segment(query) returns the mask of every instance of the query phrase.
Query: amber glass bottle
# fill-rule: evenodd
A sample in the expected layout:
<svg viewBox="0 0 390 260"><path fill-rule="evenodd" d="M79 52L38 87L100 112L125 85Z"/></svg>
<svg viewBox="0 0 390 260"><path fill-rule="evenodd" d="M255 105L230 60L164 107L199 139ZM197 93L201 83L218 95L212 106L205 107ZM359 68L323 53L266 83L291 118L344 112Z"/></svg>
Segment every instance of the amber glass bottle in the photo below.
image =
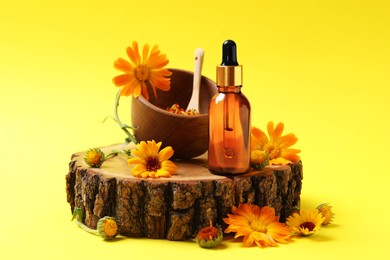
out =
<svg viewBox="0 0 390 260"><path fill-rule="evenodd" d="M236 44L232 40L228 40L223 43L223 55L222 64L217 67L217 81L218 93L212 98L209 108L209 137L208 166L210 171L217 174L239 174L247 172L250 168L250 130L251 126L250 117L250 104L247 98L241 93L242 81L242 66L238 65L236 54Z"/></svg>

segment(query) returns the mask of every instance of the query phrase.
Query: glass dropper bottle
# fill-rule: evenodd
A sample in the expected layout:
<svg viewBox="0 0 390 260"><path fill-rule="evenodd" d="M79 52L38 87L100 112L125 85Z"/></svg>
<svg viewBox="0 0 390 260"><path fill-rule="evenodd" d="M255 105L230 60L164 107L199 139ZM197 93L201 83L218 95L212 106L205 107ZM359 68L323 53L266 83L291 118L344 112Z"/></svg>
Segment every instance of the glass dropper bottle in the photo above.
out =
<svg viewBox="0 0 390 260"><path fill-rule="evenodd" d="M218 93L212 98L209 108L209 137L208 166L210 171L217 174L239 174L244 173L250 170L250 130L251 126L250 117L250 104L248 100L241 92L242 82L242 66L237 63L237 48L235 42L231 40L228 40L223 43L222 50L222 62L220 66L217 66L217 74L216 81L218 89Z"/></svg>

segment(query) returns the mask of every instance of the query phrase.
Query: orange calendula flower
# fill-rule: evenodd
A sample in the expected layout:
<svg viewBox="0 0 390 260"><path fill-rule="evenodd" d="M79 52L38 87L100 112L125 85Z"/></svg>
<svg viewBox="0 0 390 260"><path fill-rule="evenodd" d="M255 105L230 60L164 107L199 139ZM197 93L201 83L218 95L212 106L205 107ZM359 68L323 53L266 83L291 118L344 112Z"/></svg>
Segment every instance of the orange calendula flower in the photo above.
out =
<svg viewBox="0 0 390 260"><path fill-rule="evenodd" d="M159 151L162 144L161 142L157 143L153 140L148 142L143 141L139 143L135 149L130 152L133 157L128 159L128 165L132 167L131 172L133 176L138 177L146 178L150 177L154 178L163 177L169 177L177 173L177 167L172 161L168 160L174 153L172 147L168 146L163 149Z"/></svg>
<svg viewBox="0 0 390 260"><path fill-rule="evenodd" d="M311 235L320 228L321 225L325 219L322 215L317 209L311 210L300 209L299 213L293 213L292 216L288 217L286 223L292 230L295 234L300 235L307 236Z"/></svg>
<svg viewBox="0 0 390 260"><path fill-rule="evenodd" d="M267 126L269 139L264 132L254 126L251 131L251 147L252 151L257 150L261 150L267 152L269 156L269 164L286 164L299 161L300 159L298 154L301 150L289 148L297 142L297 137L292 133L281 136L284 129L284 124L282 123L277 124L275 128L273 123L274 122L270 121Z"/></svg>
<svg viewBox="0 0 390 260"><path fill-rule="evenodd" d="M140 55L137 42L133 41L132 46L127 48L127 52L130 62L124 59L119 58L115 61L114 66L117 69L125 73L113 78L113 83L117 86L122 88L120 92L120 96L128 96L133 94L136 98L142 94L143 97L148 100L149 96L147 85L148 83L152 87L155 97L157 97L156 88L165 91L170 90L170 78L168 78L172 73L163 67L170 63L165 54L161 54L156 44L149 53L149 44L144 44L142 52L142 57Z"/></svg>
<svg viewBox="0 0 390 260"><path fill-rule="evenodd" d="M291 236L290 229L284 224L279 222L279 218L275 216L275 212L273 208L266 206L262 208L256 205L248 204L240 204L238 208L234 207L232 209L233 214L228 214L228 218L223 219L225 223L229 225L224 233L235 232L235 238L243 236L244 246L252 246L255 242L258 247L277 246L277 243L288 243Z"/></svg>

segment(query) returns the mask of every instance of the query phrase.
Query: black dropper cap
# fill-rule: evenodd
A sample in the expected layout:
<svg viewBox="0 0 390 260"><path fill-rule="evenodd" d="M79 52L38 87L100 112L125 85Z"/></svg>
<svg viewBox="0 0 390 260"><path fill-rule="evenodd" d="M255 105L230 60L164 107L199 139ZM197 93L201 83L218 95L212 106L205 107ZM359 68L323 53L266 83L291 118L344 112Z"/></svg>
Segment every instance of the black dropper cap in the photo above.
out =
<svg viewBox="0 0 390 260"><path fill-rule="evenodd" d="M227 40L223 43L222 50L222 61L221 66L238 66L237 57L237 50L236 43L232 40Z"/></svg>
<svg viewBox="0 0 390 260"><path fill-rule="evenodd" d="M237 50L236 43L231 40L226 40L222 46L222 61L221 65L217 66L217 70L216 81L217 85L222 87L227 86L242 86L242 66L238 64L237 59Z"/></svg>

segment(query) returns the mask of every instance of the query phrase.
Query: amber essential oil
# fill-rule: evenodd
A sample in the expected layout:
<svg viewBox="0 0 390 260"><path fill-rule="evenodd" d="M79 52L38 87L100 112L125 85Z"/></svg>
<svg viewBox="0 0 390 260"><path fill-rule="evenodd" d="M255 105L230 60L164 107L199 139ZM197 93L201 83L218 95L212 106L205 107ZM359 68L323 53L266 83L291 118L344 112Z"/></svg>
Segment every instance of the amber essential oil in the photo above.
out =
<svg viewBox="0 0 390 260"><path fill-rule="evenodd" d="M210 171L217 174L239 174L244 173L250 170L250 127L251 129L250 114L251 110L249 100L241 93L242 81L242 66L238 65L236 54L236 44L230 40L226 40L223 45L223 60L221 65L217 67L217 81L218 93L212 98L209 108L209 137L208 166Z"/></svg>

